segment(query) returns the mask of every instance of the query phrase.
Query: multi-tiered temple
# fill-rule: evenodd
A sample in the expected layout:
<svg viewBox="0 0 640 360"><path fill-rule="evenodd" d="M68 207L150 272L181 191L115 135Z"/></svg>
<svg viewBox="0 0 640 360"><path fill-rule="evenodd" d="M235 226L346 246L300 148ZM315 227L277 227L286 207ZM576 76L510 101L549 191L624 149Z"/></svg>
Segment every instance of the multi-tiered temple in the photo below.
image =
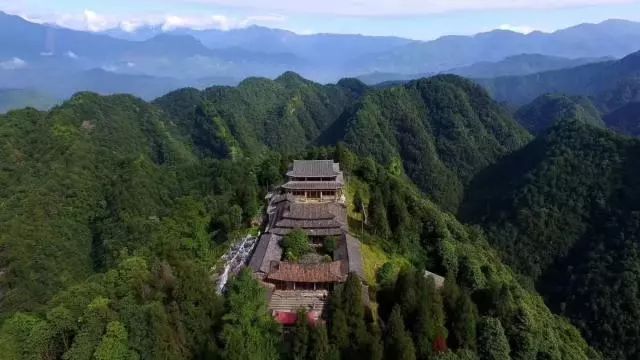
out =
<svg viewBox="0 0 640 360"><path fill-rule="evenodd" d="M339 168L339 164L329 160L295 160L291 170L286 173L289 181L282 186L286 194L290 194L296 197L296 199L326 201L335 201L341 199L344 185L343 175Z"/></svg>
<svg viewBox="0 0 640 360"><path fill-rule="evenodd" d="M349 234L344 193L344 178L339 165L330 160L317 160L303 161L294 161L292 168L287 173L288 180L278 191L271 195L267 211L268 223L249 264L255 274L270 290L270 307L277 319L286 324L301 307L307 310L312 317L319 318L322 314L327 297L336 284L344 282L351 271L362 277L363 273L359 241ZM335 243L335 249L319 261L289 262L283 260L283 250L280 244L282 238L295 229L300 229L306 233L313 247L319 249L330 239Z"/></svg>

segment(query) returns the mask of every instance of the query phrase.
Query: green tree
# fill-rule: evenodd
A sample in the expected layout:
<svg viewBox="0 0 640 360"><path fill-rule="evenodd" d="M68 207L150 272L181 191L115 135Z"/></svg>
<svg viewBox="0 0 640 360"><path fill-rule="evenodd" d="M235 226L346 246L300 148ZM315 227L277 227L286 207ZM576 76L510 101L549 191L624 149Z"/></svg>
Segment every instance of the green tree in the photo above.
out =
<svg viewBox="0 0 640 360"><path fill-rule="evenodd" d="M308 359L313 360L329 360L331 350L328 337L327 330L326 326L322 324L316 324L315 326L311 327L311 331L310 335Z"/></svg>
<svg viewBox="0 0 640 360"><path fill-rule="evenodd" d="M292 346L290 355L292 359L297 360L303 360L307 359L309 353L310 341L310 329L308 321L307 312L303 310L299 310L297 313L297 318L295 326L293 330L292 337Z"/></svg>
<svg viewBox="0 0 640 360"><path fill-rule="evenodd" d="M335 236L329 236L324 239L323 248L324 251L332 256L336 249L337 249L338 243L341 239L339 237Z"/></svg>
<svg viewBox="0 0 640 360"><path fill-rule="evenodd" d="M401 310L399 306L395 306L392 311L388 321L385 333L385 357L389 359L394 359L415 360L416 358L415 348L410 336L406 330Z"/></svg>
<svg viewBox="0 0 640 360"><path fill-rule="evenodd" d="M244 269L230 283L226 298L227 311L223 318L224 322L222 333L222 339L224 346L224 355L226 359L258 359L269 360L278 358L277 346L278 342L278 328L268 311L266 300L265 291L256 281L249 270Z"/></svg>
<svg viewBox="0 0 640 360"><path fill-rule="evenodd" d="M389 223L387 217L387 211L385 207L384 199L380 191L376 189L373 193L370 199L368 207L368 224L372 229L374 233L382 238L387 238L390 236L390 232Z"/></svg>
<svg viewBox="0 0 640 360"><path fill-rule="evenodd" d="M450 276L445 281L443 292L444 303L449 334L448 338L450 346L455 349L467 349L472 350L476 348L476 330L478 318L478 311L467 292L462 291Z"/></svg>
<svg viewBox="0 0 640 360"><path fill-rule="evenodd" d="M480 360L507 360L511 359L510 354L510 347L500 320L495 318L487 317L483 317L478 324L478 352Z"/></svg>
<svg viewBox="0 0 640 360"><path fill-rule="evenodd" d="M313 248L307 235L303 230L299 229L294 229L286 235L283 238L280 242L281 247L282 247L285 259L292 261L297 261L304 255L309 253L313 251Z"/></svg>
<svg viewBox="0 0 640 360"><path fill-rule="evenodd" d="M94 356L96 360L121 360L138 359L137 355L129 349L127 336L127 332L123 324L117 321L111 321L106 328L106 332L96 350Z"/></svg>

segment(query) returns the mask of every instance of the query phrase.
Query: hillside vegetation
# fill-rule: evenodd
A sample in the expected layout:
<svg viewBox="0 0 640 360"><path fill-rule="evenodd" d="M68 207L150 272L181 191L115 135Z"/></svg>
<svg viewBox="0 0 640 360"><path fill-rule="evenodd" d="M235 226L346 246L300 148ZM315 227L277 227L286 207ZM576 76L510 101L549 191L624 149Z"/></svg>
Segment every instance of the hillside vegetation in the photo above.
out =
<svg viewBox="0 0 640 360"><path fill-rule="evenodd" d="M583 332L587 340L611 359L632 359L638 356L637 336L640 332L638 281L638 227L640 196L640 141L620 136L574 120L560 122L524 148L507 157L474 179L463 208L463 218L484 225L489 241L501 251L507 263L536 282L537 287L557 311L569 317Z"/></svg>
<svg viewBox="0 0 640 360"><path fill-rule="evenodd" d="M424 192L447 210L455 210L462 198L464 187L478 171L494 162L502 156L522 146L530 140L530 135L521 127L479 87L464 79L454 76L440 76L416 81L404 85L368 93L345 124L345 142L360 156L370 156L396 173L404 172Z"/></svg>
<svg viewBox="0 0 640 360"><path fill-rule="evenodd" d="M549 94L545 94L537 98L532 102L518 109L514 116L519 123L533 134L540 134L555 124L560 121L576 121L592 125L598 127L606 127L598 111L588 98L576 96L570 96Z"/></svg>
<svg viewBox="0 0 640 360"><path fill-rule="evenodd" d="M61 359L117 358L166 359L199 358L259 359L327 357L349 359L381 359L406 354L405 358L430 359L438 355L450 358L581 359L598 358L573 326L550 312L538 295L522 287L513 272L500 260L481 231L463 225L443 211L408 180L412 163L411 138L396 137L404 125L392 116L385 100L353 81L324 87L287 73L276 81L250 79L237 88L213 88L203 92L186 89L149 104L129 96L100 96L84 92L46 113L27 108L0 117L0 172L0 264L2 268L0 310L0 351L6 359L40 358ZM378 316L362 307L360 281L352 277L331 301L328 326L311 329L301 322L284 343L266 308L264 292L246 271L240 274L223 297L215 294L210 272L222 250L249 226L268 187L280 181L284 168L292 158L335 158L360 185L370 218L361 237L368 244L407 261L404 269L379 268L369 296L380 304ZM428 142L438 150L456 148L463 154L482 152L487 165L529 137L478 88L457 78L439 78L398 88L399 107L415 106L423 117L410 117L417 129L435 128L449 143ZM393 129L394 153L407 158L389 163L375 148L351 141L365 119ZM439 161L462 180L481 169L464 157ZM446 289L440 294L421 275L424 268L447 276ZM321 138L328 139L342 128L347 144L320 148L308 147ZM485 148L467 129L479 130L492 146ZM381 109L385 117L367 118L365 109ZM452 128L442 123L450 114L455 121ZM466 100L458 110L455 99Z"/></svg>

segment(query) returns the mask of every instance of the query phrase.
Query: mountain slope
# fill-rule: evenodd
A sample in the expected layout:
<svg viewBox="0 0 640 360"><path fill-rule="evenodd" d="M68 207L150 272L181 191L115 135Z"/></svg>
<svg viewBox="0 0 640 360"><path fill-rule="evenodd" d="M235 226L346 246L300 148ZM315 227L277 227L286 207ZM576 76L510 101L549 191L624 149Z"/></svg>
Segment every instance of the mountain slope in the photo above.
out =
<svg viewBox="0 0 640 360"><path fill-rule="evenodd" d="M637 310L640 306L640 297L636 289L640 278L637 235L640 198L639 168L640 142L576 121L561 121L530 144L506 158L474 179L462 208L463 219L484 225L488 238L501 251L506 261L521 273L537 282L537 287L555 309L569 317L581 330L589 342L611 359L632 359L638 357L637 335L640 331L640 316Z"/></svg>
<svg viewBox="0 0 640 360"><path fill-rule="evenodd" d="M237 89L215 88L202 92L189 88L158 100L165 110L130 96L101 96L83 92L48 112L25 109L0 116L0 189L0 351L5 359L40 358L110 358L116 352L126 358L165 359L225 357L236 348L229 338L241 333L244 342L272 334L269 343L274 350L280 343L279 329L268 312L263 289L248 275L249 285L234 282L225 298L215 294L210 271L232 239L245 234L264 198L263 167L280 168L279 158L289 155L270 153L269 137L258 137L259 156L216 161L197 140L229 139L221 124L244 124L238 119L243 114L258 129L276 126L270 122L260 123L257 116L276 109L281 116L268 119L287 127L297 124L311 137L323 127L344 101L371 91L355 80L343 80L336 86L322 87L289 73L275 80L251 79ZM389 249L380 256L406 256L408 266L421 266L413 271L421 275L425 266L447 276L446 300L466 302L466 313L498 325L513 358L529 358L585 360L598 359L574 327L550 312L539 296L523 287L509 267L505 266L480 232L467 227L429 201L404 177L338 146L336 150L314 149L343 163L352 185L359 188L367 205L385 213L386 226L395 232L387 239L375 230L383 221L361 226L367 249ZM407 291L397 298L405 310L414 307L445 308L438 295L417 298ZM452 77L412 85L425 92L425 84L448 88L454 92L481 91L466 81ZM221 119L205 117L198 130L189 114L209 106ZM462 355L476 352L475 341L463 346L451 339L452 348ZM376 335L381 346L379 327L385 322L364 323L360 331ZM421 102L438 102L449 93L424 93ZM452 334L476 333L475 327L454 327L448 324ZM415 342L429 355L432 343L416 336ZM350 345L350 337L341 337L331 324L330 337ZM481 336L476 345L479 353L493 349ZM253 151L237 141L238 151L248 155ZM469 97L476 106L484 105L482 97ZM425 327L415 327L410 332L423 335ZM374 297L378 288L375 278L370 289ZM463 113L470 123L478 120L470 113ZM274 146L287 148L289 144L276 141ZM349 325L354 316L345 310ZM359 282L354 293L362 294ZM362 306L354 295L352 303ZM446 341L446 330L440 339Z"/></svg>
<svg viewBox="0 0 640 360"><path fill-rule="evenodd" d="M600 116L599 112L590 101L588 98L582 97L546 94L539 97L531 103L520 108L514 115L516 119L521 125L534 134L539 134L541 133L559 121L573 120L600 127L606 127Z"/></svg>
<svg viewBox="0 0 640 360"><path fill-rule="evenodd" d="M479 170L491 164L504 155L524 145L530 138L529 134L510 118L481 88L466 80L455 76L438 76L433 78L415 81L404 85L376 91L366 95L351 117L344 124L344 141L361 156L370 156L397 172L404 172L428 195L447 210L455 210L462 197L463 188Z"/></svg>
<svg viewBox="0 0 640 360"><path fill-rule="evenodd" d="M606 115L604 119L608 127L620 133L636 137L640 136L640 102L631 102Z"/></svg>
<svg viewBox="0 0 640 360"><path fill-rule="evenodd" d="M507 57L501 61L495 62L480 62L464 67L451 69L444 72L471 78L492 78L506 76L517 76L575 67L586 64L606 61L612 59L604 58L583 58L573 59L535 54L521 54Z"/></svg>
<svg viewBox="0 0 640 360"><path fill-rule="evenodd" d="M203 152L225 156L246 151L250 154L256 154L263 150L265 145L273 149L287 153L299 152L314 141L330 126L338 119L346 108L355 102L360 95L344 83L324 86L307 80L292 72L288 72L273 80L258 78L248 78L235 87L213 87L200 92L188 89L170 93L154 102L161 107L177 122L183 123Z"/></svg>
<svg viewBox="0 0 640 360"><path fill-rule="evenodd" d="M524 104L545 93L562 93L570 95L596 96L597 105L606 111L611 111L627 102L638 98L640 86L638 84L640 76L640 52L636 52L619 60L585 65L573 68L517 77L501 77L493 79L478 79L477 81L488 89L491 94L499 101L504 101L514 104Z"/></svg>

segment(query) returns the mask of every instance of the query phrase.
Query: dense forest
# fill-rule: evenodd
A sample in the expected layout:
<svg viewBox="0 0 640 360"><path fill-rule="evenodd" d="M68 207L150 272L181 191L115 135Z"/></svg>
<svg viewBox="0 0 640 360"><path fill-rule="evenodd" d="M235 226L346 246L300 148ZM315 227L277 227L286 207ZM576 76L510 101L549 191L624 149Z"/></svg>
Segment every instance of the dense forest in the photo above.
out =
<svg viewBox="0 0 640 360"><path fill-rule="evenodd" d="M318 85L290 72L274 80L249 78L236 87L179 90L150 103L125 95L104 97L84 92L47 112L25 109L0 115L0 353L7 359L248 359L563 359L636 358L637 327L638 320L637 263L640 146L636 140L615 135L575 116L576 102L568 100L530 112L539 117L556 116L535 139L477 85L456 76L440 76L385 89L372 89L350 78L333 85ZM305 315L287 335L269 315L264 290L246 270L233 279L223 296L215 293L213 268L222 253L257 223L266 191L280 182L290 161L297 158L338 160L348 177L349 218L363 245L365 280L352 275L330 300L326 325L307 324ZM444 287L438 291L432 277L423 276L425 270L446 276ZM362 294L361 280L369 290Z"/></svg>
<svg viewBox="0 0 640 360"><path fill-rule="evenodd" d="M499 162L475 179L463 207L463 219L481 223L488 231L488 239L504 253L505 258L517 271L530 277L555 310L569 317L583 332L588 341L611 359L634 359L640 354L636 339L640 331L638 284L638 223L640 212L640 141L623 137L570 119L560 122L530 144Z"/></svg>
<svg viewBox="0 0 640 360"><path fill-rule="evenodd" d="M551 94L546 94L537 98L529 104L525 105L518 109L514 116L518 122L530 132L537 135L540 134L555 124L560 121L573 120L599 127L606 127L599 112L588 98L577 96L570 96Z"/></svg>

